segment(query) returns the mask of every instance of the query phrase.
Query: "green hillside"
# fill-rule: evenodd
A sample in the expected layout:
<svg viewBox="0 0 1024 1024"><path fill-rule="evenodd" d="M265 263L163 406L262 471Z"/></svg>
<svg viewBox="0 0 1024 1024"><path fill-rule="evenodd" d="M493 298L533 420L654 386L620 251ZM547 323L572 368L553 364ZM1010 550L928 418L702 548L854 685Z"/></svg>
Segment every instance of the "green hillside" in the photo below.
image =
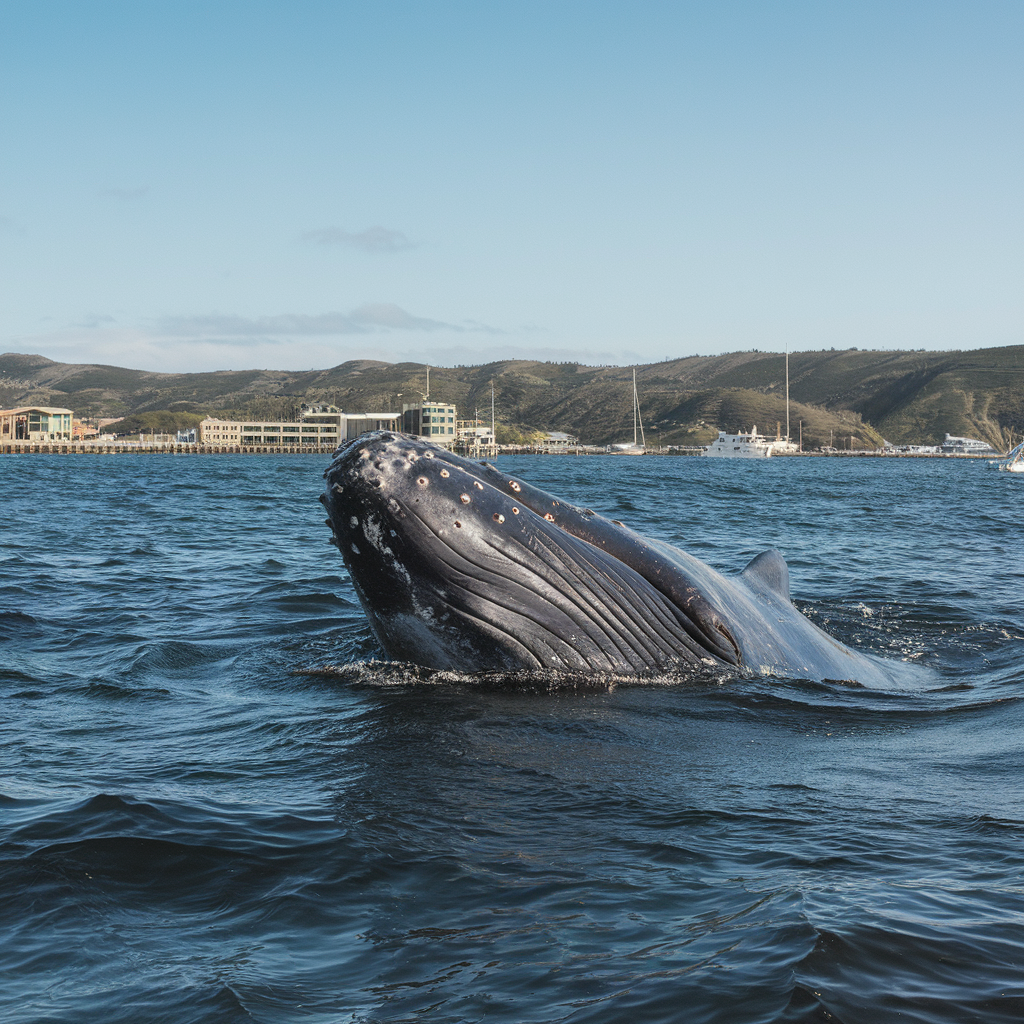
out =
<svg viewBox="0 0 1024 1024"><path fill-rule="evenodd" d="M962 352L880 352L854 349L795 352L790 355L790 422L794 438L802 425L805 447L835 442L873 448L884 438L897 443L936 443L947 433L975 436L1002 448L1024 429L1024 345ZM0 407L45 403L73 408L78 416L105 417L150 413L176 414L184 426L198 415L234 411L257 417L292 417L302 402L327 402L351 411L390 409L419 398L427 387L425 364L354 360L321 371L221 371L208 373L162 374L110 366L56 363L37 355L0 355ZM499 421L520 429L565 430L592 444L632 440L632 367L596 367L573 363L508 360L484 365L430 368L430 394L456 404L462 416L490 415L492 382ZM751 351L672 360L635 367L648 443L702 443L721 429L785 430L785 356ZM161 415L160 423L174 423L174 415Z"/></svg>

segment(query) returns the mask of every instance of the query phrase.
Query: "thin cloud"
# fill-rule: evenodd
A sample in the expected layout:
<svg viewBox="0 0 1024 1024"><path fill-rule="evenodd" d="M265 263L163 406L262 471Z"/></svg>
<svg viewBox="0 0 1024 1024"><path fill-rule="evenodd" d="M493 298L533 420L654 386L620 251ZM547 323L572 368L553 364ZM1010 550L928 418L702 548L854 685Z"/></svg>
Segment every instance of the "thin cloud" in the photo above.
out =
<svg viewBox="0 0 1024 1024"><path fill-rule="evenodd" d="M105 314L95 313L86 314L82 321L72 326L90 329L102 327L116 322L115 317Z"/></svg>
<svg viewBox="0 0 1024 1024"><path fill-rule="evenodd" d="M246 349L251 349L255 346L269 347L280 347L289 343L278 338L262 336L243 335L230 337L188 337L177 339L178 343L183 345L208 347L213 346Z"/></svg>
<svg viewBox="0 0 1024 1024"><path fill-rule="evenodd" d="M351 316L341 313L326 313L314 316L299 314L285 314L253 318L234 315L211 315L184 317L166 317L159 321L158 328L162 334L180 337L215 336L322 335L366 333L372 329L355 321Z"/></svg>
<svg viewBox="0 0 1024 1024"><path fill-rule="evenodd" d="M463 320L461 329L470 332L477 332L495 335L503 335L507 333L504 329L492 327L475 320Z"/></svg>
<svg viewBox="0 0 1024 1024"><path fill-rule="evenodd" d="M399 306L388 302L362 305L349 313L331 312L316 315L286 314L253 318L236 315L217 314L182 317L165 317L156 324L160 334L182 338L298 336L319 336L388 333L395 331L425 332L442 331L458 333L504 333L497 329L470 321L461 325L413 315Z"/></svg>
<svg viewBox="0 0 1024 1024"><path fill-rule="evenodd" d="M487 345L485 353L479 348L479 335L367 326L366 332L347 335L268 336L260 333L218 335L209 333L174 337L135 327L113 324L94 328L67 328L10 338L2 344L11 351L35 352L59 361L79 364L96 363L171 373L264 368L287 371L330 367L349 359L384 358L392 362L427 362L437 365L450 366L519 358L615 365L651 360L655 353L648 352L644 359L630 357L624 361L621 353L535 345L510 339L514 333ZM235 327L254 322L234 317ZM382 342L388 340L386 354L382 354Z"/></svg>
<svg viewBox="0 0 1024 1024"><path fill-rule="evenodd" d="M463 331L462 327L431 319L413 316L395 304L380 303L364 305L353 311L350 316L354 322L369 326L391 330L422 330L429 331L440 330Z"/></svg>
<svg viewBox="0 0 1024 1024"><path fill-rule="evenodd" d="M403 232L378 226L373 226L359 232L351 232L339 227L329 227L303 232L302 241L323 246L339 246L374 253L394 253L416 247L415 245Z"/></svg>

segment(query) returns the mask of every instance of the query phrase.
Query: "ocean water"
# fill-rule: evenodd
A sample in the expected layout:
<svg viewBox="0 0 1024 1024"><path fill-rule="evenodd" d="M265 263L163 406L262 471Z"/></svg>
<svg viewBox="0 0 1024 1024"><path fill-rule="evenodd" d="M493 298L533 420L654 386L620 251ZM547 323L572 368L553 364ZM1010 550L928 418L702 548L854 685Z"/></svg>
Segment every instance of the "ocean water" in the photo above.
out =
<svg viewBox="0 0 1024 1024"><path fill-rule="evenodd" d="M319 456L2 456L0 475L0 1016L8 1024L105 1022L660 1022L1018 1022L1024 1018L1024 481L975 461L814 459L735 463L689 458L502 457L500 468L686 549L728 573L769 545L787 555L797 606L845 642L906 664L899 687L884 691L790 679L688 678L560 684L538 677L498 685L382 665L316 500L327 460Z"/></svg>

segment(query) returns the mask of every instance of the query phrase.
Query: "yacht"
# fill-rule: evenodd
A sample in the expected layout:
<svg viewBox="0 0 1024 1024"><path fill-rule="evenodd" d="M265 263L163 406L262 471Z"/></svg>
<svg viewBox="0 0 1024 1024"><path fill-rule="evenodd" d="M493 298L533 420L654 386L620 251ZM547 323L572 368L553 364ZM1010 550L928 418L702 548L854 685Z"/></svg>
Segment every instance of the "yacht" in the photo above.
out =
<svg viewBox="0 0 1024 1024"><path fill-rule="evenodd" d="M776 443L758 432L755 424L750 433L729 434L724 431L720 431L717 439L704 449L703 455L711 457L750 458L766 458L771 456Z"/></svg>
<svg viewBox="0 0 1024 1024"><path fill-rule="evenodd" d="M755 424L750 433L728 434L724 431L720 431L717 439L706 447L702 455L714 457L745 458L765 458L781 454L796 454L802 449L790 439L789 396L789 354L787 345L785 368L786 436L781 438L778 429L776 438L771 440L758 432Z"/></svg>
<svg viewBox="0 0 1024 1024"><path fill-rule="evenodd" d="M944 441L938 450L944 454L953 454L977 456L994 456L999 454L987 443L973 438L951 435L947 433Z"/></svg>

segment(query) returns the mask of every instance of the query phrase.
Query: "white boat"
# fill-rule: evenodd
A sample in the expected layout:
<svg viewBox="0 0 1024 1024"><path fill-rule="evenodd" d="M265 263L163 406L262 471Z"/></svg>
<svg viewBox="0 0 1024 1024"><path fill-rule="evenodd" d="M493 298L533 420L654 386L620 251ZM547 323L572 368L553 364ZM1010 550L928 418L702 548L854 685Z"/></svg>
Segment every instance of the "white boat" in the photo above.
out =
<svg viewBox="0 0 1024 1024"><path fill-rule="evenodd" d="M758 433L755 424L749 434L728 434L724 431L720 431L717 439L703 451L702 455L713 457L744 458L765 458L782 454L798 454L802 448L790 439L789 402L789 355L787 346L785 380L786 420L786 437L777 436L774 440Z"/></svg>
<svg viewBox="0 0 1024 1024"><path fill-rule="evenodd" d="M646 453L645 441L640 413L638 396L636 384L636 372L634 368L633 373L633 400L634 438L632 443L612 444L609 449L612 454L631 455L642 455Z"/></svg>
<svg viewBox="0 0 1024 1024"><path fill-rule="evenodd" d="M800 453L801 449L799 445L788 437L782 437L778 435L771 443L773 455L796 454Z"/></svg>
<svg viewBox="0 0 1024 1024"><path fill-rule="evenodd" d="M997 468L1002 471L1024 473L1024 440L1008 453L1005 459L997 463Z"/></svg>
<svg viewBox="0 0 1024 1024"><path fill-rule="evenodd" d="M973 438L951 435L946 433L945 438L938 450L944 454L952 454L976 456L994 456L999 454L988 443Z"/></svg>
<svg viewBox="0 0 1024 1024"><path fill-rule="evenodd" d="M717 439L707 446L702 454L709 457L748 458L764 458L771 457L776 442L759 433L755 424L750 433L729 434L724 431L720 431Z"/></svg>

